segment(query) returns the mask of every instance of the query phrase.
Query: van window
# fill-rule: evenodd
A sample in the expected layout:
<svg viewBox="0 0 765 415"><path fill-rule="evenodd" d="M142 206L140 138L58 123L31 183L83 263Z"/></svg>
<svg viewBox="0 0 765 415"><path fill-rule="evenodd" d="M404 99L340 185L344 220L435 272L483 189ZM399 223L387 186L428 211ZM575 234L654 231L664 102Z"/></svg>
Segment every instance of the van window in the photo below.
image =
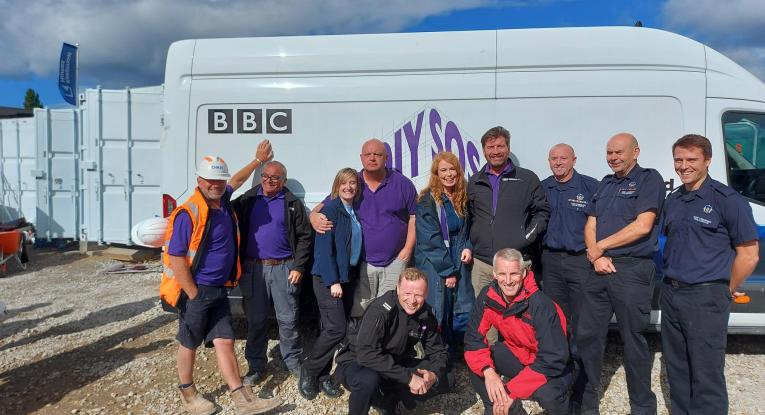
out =
<svg viewBox="0 0 765 415"><path fill-rule="evenodd" d="M750 200L765 204L765 114L744 112L727 112L722 116L723 132L728 172L728 183L738 192Z"/></svg>

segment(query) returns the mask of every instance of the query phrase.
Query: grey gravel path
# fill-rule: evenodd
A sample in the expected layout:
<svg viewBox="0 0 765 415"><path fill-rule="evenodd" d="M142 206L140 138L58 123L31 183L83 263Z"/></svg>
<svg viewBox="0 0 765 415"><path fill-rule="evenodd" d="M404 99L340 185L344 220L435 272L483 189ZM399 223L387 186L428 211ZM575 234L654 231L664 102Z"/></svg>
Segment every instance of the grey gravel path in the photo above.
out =
<svg viewBox="0 0 765 415"><path fill-rule="evenodd" d="M177 382L174 364L176 321L157 306L158 273L104 275L98 272L111 264L106 258L84 256L52 250L34 250L29 270L23 272L12 267L5 276L0 276L0 299L7 304L7 319L0 323L0 414L182 414L175 388ZM765 414L765 338L749 336L730 336L726 365L732 414ZM276 412L311 415L345 413L347 394L336 400L321 397L311 402L304 401L297 393L296 380L279 370L277 356L268 364L274 376L256 389L263 394L277 393L286 403ZM601 405L601 414L627 414L628 404L620 348L617 336L612 336L607 352L603 381L607 386ZM465 365L458 366L458 388L454 393L435 398L418 408L416 414L480 414L482 407L471 389ZM220 414L234 414L229 408L231 403L215 367L215 356L211 350L202 350L199 354L195 375L199 389L221 407ZM653 388L658 397L660 413L669 414L666 406L667 386L661 360L659 337L653 334L649 339L654 353ZM525 401L517 413L542 414L539 406ZM243 365L243 341L237 341L237 353ZM270 340L269 349L278 351L276 340Z"/></svg>

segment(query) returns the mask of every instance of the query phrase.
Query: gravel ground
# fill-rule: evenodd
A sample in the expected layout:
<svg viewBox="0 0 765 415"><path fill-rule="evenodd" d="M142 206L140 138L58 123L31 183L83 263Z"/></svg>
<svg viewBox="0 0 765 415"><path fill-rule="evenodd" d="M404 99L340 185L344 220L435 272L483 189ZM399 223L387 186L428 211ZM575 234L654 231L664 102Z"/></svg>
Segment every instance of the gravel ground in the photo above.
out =
<svg viewBox="0 0 765 415"><path fill-rule="evenodd" d="M183 414L176 389L177 383L174 360L177 323L172 315L162 311L158 305L157 292L160 276L157 272L130 274L107 274L99 272L113 264L108 259L55 250L33 250L29 268L23 272L12 265L4 276L0 275L0 298L8 307L8 318L0 324L0 414ZM765 413L761 396L765 391L765 344L759 336L729 336L726 370L732 414ZM277 345L272 332L270 370L273 376L255 389L262 395L278 394L285 402L275 413L320 414L345 413L347 393L335 400L320 397L309 403L297 394L295 379L279 369ZM600 406L603 414L628 414L628 402L618 337L613 337L607 349L602 382L607 386ZM455 393L434 398L418 408L416 413L480 414L482 406L470 387L464 363L458 366L458 387ZM212 351L200 349L194 377L200 391L222 408L220 414L232 414L230 400L215 367L215 357ZM667 414L666 399L668 392L657 335L651 335L650 342L654 358L652 384L658 398L660 413ZM517 413L538 414L542 412L536 404L526 401ZM244 368L243 341L237 341L236 348L241 367Z"/></svg>

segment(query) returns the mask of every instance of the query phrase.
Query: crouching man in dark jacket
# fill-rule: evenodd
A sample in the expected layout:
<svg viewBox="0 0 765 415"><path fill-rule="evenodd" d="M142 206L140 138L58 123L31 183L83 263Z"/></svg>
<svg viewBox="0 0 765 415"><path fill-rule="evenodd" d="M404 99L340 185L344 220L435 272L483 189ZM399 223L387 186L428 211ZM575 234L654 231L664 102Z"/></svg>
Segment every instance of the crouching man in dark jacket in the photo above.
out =
<svg viewBox="0 0 765 415"><path fill-rule="evenodd" d="M394 413L399 401L408 406L415 404L415 398L426 398L448 390L450 386L446 378L447 349L437 330L437 322L430 306L425 303L427 295L427 275L415 268L407 268L400 274L396 288L375 299L366 310L357 328L352 330L347 339L348 345L341 351L336 360L338 365L336 372L338 379L350 392L348 413L352 415L369 413L370 406L375 406L381 414Z"/></svg>
<svg viewBox="0 0 765 415"><path fill-rule="evenodd" d="M534 399L551 415L570 414L569 391L572 380L565 317L560 307L537 288L533 275L524 265L521 253L513 249L500 249L493 258L493 282L482 290L476 301L465 338L465 359L470 370L471 382L484 403L485 414L506 414L515 400L524 399ZM491 327L495 327L501 340L490 347L485 337Z"/></svg>

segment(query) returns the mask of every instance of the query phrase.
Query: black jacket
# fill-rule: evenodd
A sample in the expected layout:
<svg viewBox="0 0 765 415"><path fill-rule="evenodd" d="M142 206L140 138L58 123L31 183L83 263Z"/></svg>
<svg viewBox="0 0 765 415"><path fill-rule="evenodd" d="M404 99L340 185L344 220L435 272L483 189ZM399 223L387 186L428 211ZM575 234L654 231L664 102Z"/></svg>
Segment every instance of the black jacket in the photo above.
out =
<svg viewBox="0 0 765 415"><path fill-rule="evenodd" d="M417 368L408 368L400 363L418 358L415 347L420 342L425 356L416 367L433 371L440 379L446 374L447 348L437 330L438 324L430 307L426 304L415 315L410 316L400 307L396 291L391 290L374 300L367 308L355 333L350 333L347 340L349 344L336 358L338 365L355 360L361 365L371 369L386 378L408 385Z"/></svg>
<svg viewBox="0 0 765 415"><path fill-rule="evenodd" d="M490 264L496 251L505 248L513 248L525 253L527 248L545 231L550 213L550 209L537 175L529 170L516 166L500 177L496 216L493 212L491 185L484 165L480 170L471 177L468 184L469 211L471 224L470 237L473 247L473 256L482 261Z"/></svg>
<svg viewBox="0 0 765 415"><path fill-rule="evenodd" d="M310 271L310 264L313 248L313 230L310 224L306 208L301 200L284 186L286 234L294 257L292 269L300 272L304 275ZM232 205L239 219L239 226L241 238L239 251L242 258L246 256L249 233L250 214L261 185L257 185L232 201Z"/></svg>

